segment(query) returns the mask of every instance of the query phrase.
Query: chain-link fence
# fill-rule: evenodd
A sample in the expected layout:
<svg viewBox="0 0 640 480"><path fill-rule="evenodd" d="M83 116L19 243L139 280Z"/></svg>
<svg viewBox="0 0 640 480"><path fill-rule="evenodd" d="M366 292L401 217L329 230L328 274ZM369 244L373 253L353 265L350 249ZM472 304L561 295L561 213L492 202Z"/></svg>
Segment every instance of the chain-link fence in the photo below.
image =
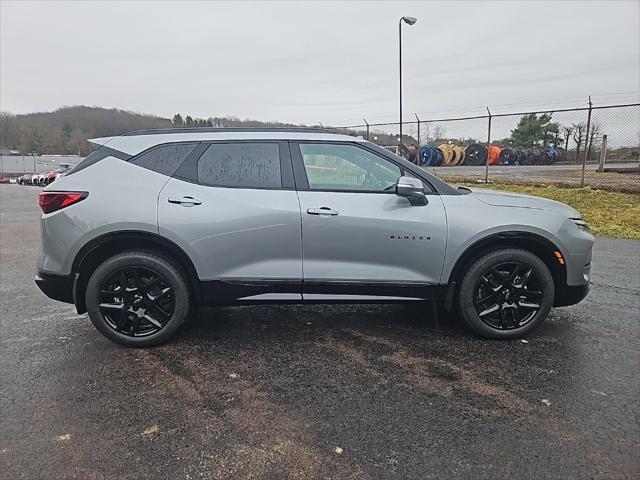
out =
<svg viewBox="0 0 640 480"><path fill-rule="evenodd" d="M492 114L488 108L486 115L429 120L416 117L415 121L403 122L401 143L399 135L399 123L369 123L335 128L340 132L363 137L402 155L445 180L455 181L551 184L598 188L623 191L640 192L640 104L625 104L528 112Z"/></svg>

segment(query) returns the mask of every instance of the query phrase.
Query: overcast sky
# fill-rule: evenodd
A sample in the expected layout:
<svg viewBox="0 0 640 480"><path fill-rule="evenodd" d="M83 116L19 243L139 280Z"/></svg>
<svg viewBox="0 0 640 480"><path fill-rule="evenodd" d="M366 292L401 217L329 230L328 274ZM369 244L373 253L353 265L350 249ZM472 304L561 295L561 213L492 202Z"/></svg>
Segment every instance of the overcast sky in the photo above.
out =
<svg viewBox="0 0 640 480"><path fill-rule="evenodd" d="M242 118L339 125L360 124L364 115L369 122L395 121L398 114L398 19L404 14L418 17L416 26L403 26L404 70L404 108L406 117L483 113L486 104L496 111L583 105L590 93L598 104L640 101L640 1L374 2L150 2L34 2L1 0L1 110L17 113L52 110L65 105L98 105L166 116L179 112L201 117L233 115Z"/></svg>

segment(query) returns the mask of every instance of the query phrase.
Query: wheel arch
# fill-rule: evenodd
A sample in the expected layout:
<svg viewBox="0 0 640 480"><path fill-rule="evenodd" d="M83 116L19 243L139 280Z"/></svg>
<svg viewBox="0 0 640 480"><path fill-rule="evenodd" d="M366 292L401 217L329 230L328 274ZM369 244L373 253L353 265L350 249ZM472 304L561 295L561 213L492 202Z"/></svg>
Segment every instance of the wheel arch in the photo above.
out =
<svg viewBox="0 0 640 480"><path fill-rule="evenodd" d="M503 248L520 248L534 254L540 258L549 269L554 280L556 295L566 283L567 277L566 265L560 263L554 252L562 252L560 248L548 239L535 233L520 231L509 231L491 234L478 240L469 246L457 259L447 279L448 286L444 299L444 306L447 310L451 310L461 276L471 263L481 255Z"/></svg>
<svg viewBox="0 0 640 480"><path fill-rule="evenodd" d="M170 240L156 234L140 231L121 231L108 233L95 238L82 247L74 259L72 266L72 274L75 278L73 289L73 297L77 312L82 313L86 312L85 295L86 287L89 277L98 265L108 258L116 254L127 250L140 249L157 253L167 257L179 268L184 272L196 306L201 305L202 297L199 278L193 262L182 248Z"/></svg>

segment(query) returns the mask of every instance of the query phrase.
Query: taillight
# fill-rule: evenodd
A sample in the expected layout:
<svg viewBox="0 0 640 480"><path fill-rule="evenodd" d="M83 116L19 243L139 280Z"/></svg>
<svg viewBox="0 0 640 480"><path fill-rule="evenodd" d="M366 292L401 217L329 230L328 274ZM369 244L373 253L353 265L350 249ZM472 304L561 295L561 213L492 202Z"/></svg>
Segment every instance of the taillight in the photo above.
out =
<svg viewBox="0 0 640 480"><path fill-rule="evenodd" d="M44 191L39 193L39 205L43 213L51 213L76 203L82 200L88 196L88 192L54 192Z"/></svg>

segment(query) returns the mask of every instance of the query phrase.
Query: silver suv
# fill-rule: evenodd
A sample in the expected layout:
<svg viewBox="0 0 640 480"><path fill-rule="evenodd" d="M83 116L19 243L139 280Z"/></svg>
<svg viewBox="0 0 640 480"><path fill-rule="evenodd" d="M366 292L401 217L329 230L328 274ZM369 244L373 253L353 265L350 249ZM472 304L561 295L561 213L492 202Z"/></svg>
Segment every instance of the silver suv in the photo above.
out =
<svg viewBox="0 0 640 480"><path fill-rule="evenodd" d="M529 196L479 189L456 189L386 150L364 140L319 129L182 129L137 131L121 136L90 140L98 149L40 194L42 243L36 283L48 297L75 304L78 313L87 312L95 327L109 339L130 346L151 346L167 341L183 323L193 307L222 304L433 301L440 309L457 312L470 328L483 337L509 339L527 334L542 323L552 307L578 303L588 293L593 237L577 211L562 203Z"/></svg>

